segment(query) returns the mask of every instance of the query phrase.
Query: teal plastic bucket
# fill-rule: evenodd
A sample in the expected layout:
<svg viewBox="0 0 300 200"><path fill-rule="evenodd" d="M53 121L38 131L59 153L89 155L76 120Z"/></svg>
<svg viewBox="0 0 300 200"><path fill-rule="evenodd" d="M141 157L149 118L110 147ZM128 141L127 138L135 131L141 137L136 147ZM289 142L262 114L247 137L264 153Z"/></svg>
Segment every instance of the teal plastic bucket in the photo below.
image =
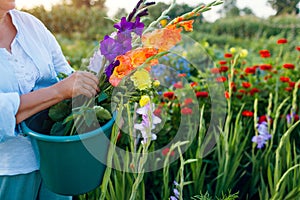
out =
<svg viewBox="0 0 300 200"><path fill-rule="evenodd" d="M95 130L83 134L71 136L54 136L46 135L49 131L49 127L43 127L44 122L48 120L48 111L46 110L37 114L20 124L24 133L30 136L38 151L40 162L40 172L44 182L50 190L56 193L64 195L77 195L86 193L98 187L101 183L107 166L101 162L106 161L109 145L109 140L114 122L114 118L113 118L103 126Z"/></svg>

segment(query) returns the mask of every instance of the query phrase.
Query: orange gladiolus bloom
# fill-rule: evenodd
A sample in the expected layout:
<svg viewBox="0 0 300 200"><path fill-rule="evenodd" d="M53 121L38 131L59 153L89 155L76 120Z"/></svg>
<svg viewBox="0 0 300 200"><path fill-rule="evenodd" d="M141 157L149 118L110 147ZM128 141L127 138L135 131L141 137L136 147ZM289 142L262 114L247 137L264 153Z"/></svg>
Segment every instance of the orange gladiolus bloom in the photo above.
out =
<svg viewBox="0 0 300 200"><path fill-rule="evenodd" d="M153 32L147 33L142 36L142 40L143 46L153 48L159 49L159 51L165 51L170 49L174 46L179 42L181 41L181 34L182 29L179 29L175 27L170 27L168 26L167 28L154 30Z"/></svg>
<svg viewBox="0 0 300 200"><path fill-rule="evenodd" d="M182 27L183 27L185 31L190 32L194 31L193 30L193 24L194 20L187 20L189 21L184 21L177 24Z"/></svg>
<svg viewBox="0 0 300 200"><path fill-rule="evenodd" d="M124 77L130 73L134 68L131 63L131 58L129 56L125 55L121 55L116 57L116 60L119 60L120 63L119 66L115 67L113 72L109 80L109 81L114 87L117 86L122 79Z"/></svg>

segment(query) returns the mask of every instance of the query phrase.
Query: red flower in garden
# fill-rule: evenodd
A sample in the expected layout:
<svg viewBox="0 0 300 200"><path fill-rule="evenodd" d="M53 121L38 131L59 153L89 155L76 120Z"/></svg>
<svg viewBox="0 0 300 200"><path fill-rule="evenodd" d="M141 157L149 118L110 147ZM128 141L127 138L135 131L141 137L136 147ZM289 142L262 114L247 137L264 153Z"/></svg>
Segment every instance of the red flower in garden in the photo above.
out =
<svg viewBox="0 0 300 200"><path fill-rule="evenodd" d="M290 82L290 78L289 77L281 76L280 79L281 82Z"/></svg>
<svg viewBox="0 0 300 200"><path fill-rule="evenodd" d="M220 68L220 72L227 72L229 68L228 66L221 66Z"/></svg>
<svg viewBox="0 0 300 200"><path fill-rule="evenodd" d="M184 73L180 73L182 74L178 74L178 77L186 77L186 74Z"/></svg>
<svg viewBox="0 0 300 200"><path fill-rule="evenodd" d="M271 56L271 52L270 54L269 50L263 49L265 50L260 50L259 52L261 57L263 58L267 58Z"/></svg>
<svg viewBox="0 0 300 200"><path fill-rule="evenodd" d="M170 148L166 148L162 150L162 155L167 156L167 155L170 151ZM170 156L174 156L175 154L175 153L173 150L170 154Z"/></svg>
<svg viewBox="0 0 300 200"><path fill-rule="evenodd" d="M251 87L251 83L247 82L243 82L242 85L244 88L250 88Z"/></svg>
<svg viewBox="0 0 300 200"><path fill-rule="evenodd" d="M218 68L213 68L209 70L212 72L210 73L214 74L218 74L220 72Z"/></svg>
<svg viewBox="0 0 300 200"><path fill-rule="evenodd" d="M244 70L246 74L255 74L256 70L256 67L246 67L248 68L244 68L246 69Z"/></svg>
<svg viewBox="0 0 300 200"><path fill-rule="evenodd" d="M191 85L189 86L194 87L198 85L198 83L197 82L193 82L189 84Z"/></svg>
<svg viewBox="0 0 300 200"><path fill-rule="evenodd" d="M184 100L184 104L187 105L192 104L193 103L193 99L191 98L187 98Z"/></svg>
<svg viewBox="0 0 300 200"><path fill-rule="evenodd" d="M259 124L263 122L268 122L268 119L272 125L273 120L272 119L272 118L265 116L267 115L262 115L261 117L260 115L258 122Z"/></svg>
<svg viewBox="0 0 300 200"><path fill-rule="evenodd" d="M268 75L264 77L264 80L268 80L268 79L272 78L272 75Z"/></svg>
<svg viewBox="0 0 300 200"><path fill-rule="evenodd" d="M290 63L285 63L284 65L283 63L283 68L290 69L294 69L295 67L295 65Z"/></svg>
<svg viewBox="0 0 300 200"><path fill-rule="evenodd" d="M158 108L154 110L153 114L156 116L161 117L162 110L159 108Z"/></svg>
<svg viewBox="0 0 300 200"><path fill-rule="evenodd" d="M245 94L248 92L245 90L241 89L237 91L240 93Z"/></svg>
<svg viewBox="0 0 300 200"><path fill-rule="evenodd" d="M226 60L220 60L219 63L220 65L224 65L228 63L227 62Z"/></svg>
<svg viewBox="0 0 300 200"><path fill-rule="evenodd" d="M191 115L193 112L194 111L190 108L186 107L181 109L181 114L186 115Z"/></svg>
<svg viewBox="0 0 300 200"><path fill-rule="evenodd" d="M253 117L254 113L252 111L246 110L242 112L242 116L249 117Z"/></svg>
<svg viewBox="0 0 300 200"><path fill-rule="evenodd" d="M297 83L290 81L289 84L290 87L295 87L295 84Z"/></svg>
<svg viewBox="0 0 300 200"><path fill-rule="evenodd" d="M174 84L173 83L174 88L178 89L183 88L183 86L182 82L178 82Z"/></svg>
<svg viewBox="0 0 300 200"><path fill-rule="evenodd" d="M224 82L228 79L226 77L222 76L218 77L216 79L217 82Z"/></svg>
<svg viewBox="0 0 300 200"><path fill-rule="evenodd" d="M225 53L224 56L224 58L232 58L234 56L230 53Z"/></svg>
<svg viewBox="0 0 300 200"><path fill-rule="evenodd" d="M250 95L252 95L253 97L254 94L259 92L260 90L257 88L252 88L250 91Z"/></svg>
<svg viewBox="0 0 300 200"><path fill-rule="evenodd" d="M171 100L175 98L175 96L174 92L170 91L166 92L163 94L164 97L170 99Z"/></svg>
<svg viewBox="0 0 300 200"><path fill-rule="evenodd" d="M261 66L260 64L260 69L263 70L271 70L272 69L272 65L268 64L262 64Z"/></svg>
<svg viewBox="0 0 300 200"><path fill-rule="evenodd" d="M286 38L281 38L277 40L277 44L286 44L288 42Z"/></svg>
<svg viewBox="0 0 300 200"><path fill-rule="evenodd" d="M232 90L232 91L236 92L237 88L235 83L233 81L232 83L231 81L230 86Z"/></svg>
<svg viewBox="0 0 300 200"><path fill-rule="evenodd" d="M199 97L206 98L209 96L208 92L204 91L198 91L197 93L196 91L196 95L199 99Z"/></svg>
<svg viewBox="0 0 300 200"><path fill-rule="evenodd" d="M228 99L230 98L230 95L228 91L225 91L224 94L225 98Z"/></svg>
<svg viewBox="0 0 300 200"><path fill-rule="evenodd" d="M294 91L293 90L293 88L291 87L286 87L284 90L288 92Z"/></svg>
<svg viewBox="0 0 300 200"><path fill-rule="evenodd" d="M300 51L300 46L296 46L296 50Z"/></svg>

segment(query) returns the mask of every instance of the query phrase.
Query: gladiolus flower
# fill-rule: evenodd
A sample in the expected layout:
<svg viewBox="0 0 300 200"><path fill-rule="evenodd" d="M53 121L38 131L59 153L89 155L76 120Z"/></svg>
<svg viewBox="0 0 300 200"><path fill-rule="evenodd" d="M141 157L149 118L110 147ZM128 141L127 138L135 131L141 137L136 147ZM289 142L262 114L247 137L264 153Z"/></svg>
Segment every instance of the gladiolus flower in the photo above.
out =
<svg viewBox="0 0 300 200"><path fill-rule="evenodd" d="M198 97L207 98L209 96L208 92L204 91L200 91L196 92L196 97L197 97L200 98Z"/></svg>
<svg viewBox="0 0 300 200"><path fill-rule="evenodd" d="M176 45L177 43L181 41L181 29L175 28L176 29L164 28L162 29L157 29L152 32L144 34L142 37L142 41L143 45L147 47L151 47L165 51L170 49Z"/></svg>
<svg viewBox="0 0 300 200"><path fill-rule="evenodd" d="M225 91L224 94L225 98L228 99L230 98L230 95L228 91Z"/></svg>
<svg viewBox="0 0 300 200"><path fill-rule="evenodd" d="M295 65L290 63L285 63L284 65L283 63L283 68L290 69L294 69L295 67Z"/></svg>
<svg viewBox="0 0 300 200"><path fill-rule="evenodd" d="M237 89L236 85L233 81L232 83L231 81L230 86L233 92L234 90L234 93Z"/></svg>
<svg viewBox="0 0 300 200"><path fill-rule="evenodd" d="M299 51L300 51L300 46L296 46L296 50Z"/></svg>
<svg viewBox="0 0 300 200"><path fill-rule="evenodd" d="M252 111L246 110L242 112L242 116L249 117L253 117L254 113Z"/></svg>
<svg viewBox="0 0 300 200"><path fill-rule="evenodd" d="M271 139L272 136L269 134L268 130L268 126L267 122L263 122L257 125L257 130L259 134L260 135L257 135L252 138L252 142L258 143L257 144L257 148L261 149L265 144L266 144L267 140Z"/></svg>
<svg viewBox="0 0 300 200"><path fill-rule="evenodd" d="M277 44L285 44L289 41L286 40L288 39L282 38L277 40Z"/></svg>
<svg viewBox="0 0 300 200"><path fill-rule="evenodd" d="M191 85L189 86L194 87L198 85L198 83L197 82L193 82L189 84Z"/></svg>
<svg viewBox="0 0 300 200"><path fill-rule="evenodd" d="M144 69L140 69L142 70L138 70L129 78L134 82L134 86L140 90L144 90L151 87L151 83L152 84L150 75L148 71Z"/></svg>
<svg viewBox="0 0 300 200"><path fill-rule="evenodd" d="M150 102L150 97L147 95L142 95L139 102L140 106L140 107L144 107L146 105Z"/></svg>

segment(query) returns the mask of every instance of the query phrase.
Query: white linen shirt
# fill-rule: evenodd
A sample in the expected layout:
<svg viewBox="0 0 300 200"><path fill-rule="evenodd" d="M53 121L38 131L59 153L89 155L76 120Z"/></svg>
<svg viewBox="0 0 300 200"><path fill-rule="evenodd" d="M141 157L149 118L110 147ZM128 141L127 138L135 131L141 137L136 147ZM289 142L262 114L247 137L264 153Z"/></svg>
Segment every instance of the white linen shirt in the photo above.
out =
<svg viewBox="0 0 300 200"><path fill-rule="evenodd" d="M50 86L58 81L57 75L60 71L69 75L73 70L69 65L62 53L61 49L55 38L43 24L35 17L27 13L16 10L11 10L10 13L13 23L17 30L17 34L11 46L13 53L9 53L5 48L0 49L0 175L8 175L25 174L39 169L39 163L38 156L33 149L30 137L21 135L16 123L15 116L18 110L20 102L20 95L27 93L31 91Z"/></svg>

